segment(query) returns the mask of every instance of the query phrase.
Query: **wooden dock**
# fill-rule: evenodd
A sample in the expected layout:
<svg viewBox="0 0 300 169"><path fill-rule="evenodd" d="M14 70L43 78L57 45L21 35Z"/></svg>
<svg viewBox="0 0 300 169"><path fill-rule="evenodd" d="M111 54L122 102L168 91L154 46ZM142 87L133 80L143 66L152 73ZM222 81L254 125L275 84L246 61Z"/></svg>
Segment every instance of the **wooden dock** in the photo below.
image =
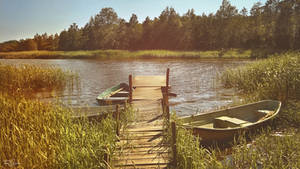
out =
<svg viewBox="0 0 300 169"><path fill-rule="evenodd" d="M134 76L136 77L129 76L130 96L130 101L133 107L137 110L134 122L130 125L128 130L124 133L120 132L120 147L122 147L118 153L117 157L114 161L114 168L168 168L171 163L171 155L169 145L163 142L164 136L163 130L164 132L163 117L164 119L162 104L163 96L163 92L162 88L169 86L169 70L167 70L167 76Z"/></svg>

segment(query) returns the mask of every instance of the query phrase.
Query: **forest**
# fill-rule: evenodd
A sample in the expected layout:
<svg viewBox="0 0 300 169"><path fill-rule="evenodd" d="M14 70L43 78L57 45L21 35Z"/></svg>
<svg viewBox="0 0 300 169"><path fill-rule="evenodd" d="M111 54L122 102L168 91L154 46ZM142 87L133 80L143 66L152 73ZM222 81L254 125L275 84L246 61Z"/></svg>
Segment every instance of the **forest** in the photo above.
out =
<svg viewBox="0 0 300 169"><path fill-rule="evenodd" d="M117 13L111 8L103 8L99 13L92 17L86 25L80 28L76 23L71 24L68 29L63 30L60 34L50 35L46 33L41 35L36 34L33 38L9 41L0 43L0 52L41 50L58 51L92 50L111 49L142 50L157 49L174 50L197 50L201 51L210 50L219 50L235 48L242 49L252 49L289 50L296 50L300 49L300 0L268 0L264 5L259 2L255 3L249 11L245 8L239 10L227 0L223 0L221 6L215 13L196 15L194 9L190 9L183 15L178 14L172 7L166 7L159 16L152 19L148 17L140 24L137 14L132 14L131 18L127 21L118 17Z"/></svg>

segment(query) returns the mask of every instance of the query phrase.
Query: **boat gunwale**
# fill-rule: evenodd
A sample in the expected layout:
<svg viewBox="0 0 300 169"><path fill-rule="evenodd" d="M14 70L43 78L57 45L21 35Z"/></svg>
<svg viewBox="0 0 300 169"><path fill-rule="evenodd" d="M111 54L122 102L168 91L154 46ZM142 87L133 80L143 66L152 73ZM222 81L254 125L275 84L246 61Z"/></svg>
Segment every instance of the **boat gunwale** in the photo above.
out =
<svg viewBox="0 0 300 169"><path fill-rule="evenodd" d="M239 108L242 107L256 104L269 101L278 102L278 107L276 111L270 116L260 121L259 120L247 126L236 127L232 128L208 128L196 126L184 124L180 125L181 126L188 129L198 129L210 131L233 131L242 129L246 129L258 124L263 123L266 121L271 119L276 116L279 112L281 108L281 102L276 100L262 100L262 101L251 103L244 105L235 106L224 109L213 111L201 114L199 115L205 115L217 112L218 111L225 111L231 109ZM181 118L179 119L182 119L187 118L192 116L186 116Z"/></svg>

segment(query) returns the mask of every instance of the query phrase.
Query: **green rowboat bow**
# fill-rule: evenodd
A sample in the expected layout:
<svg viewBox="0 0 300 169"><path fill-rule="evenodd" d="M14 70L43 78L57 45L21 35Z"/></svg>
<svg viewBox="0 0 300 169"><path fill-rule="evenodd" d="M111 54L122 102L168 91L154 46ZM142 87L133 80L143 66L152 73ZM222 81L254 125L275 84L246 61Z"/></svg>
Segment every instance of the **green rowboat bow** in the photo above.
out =
<svg viewBox="0 0 300 169"><path fill-rule="evenodd" d="M107 89L99 95L96 99L100 105L109 104L123 103L127 102L128 98L128 90L129 88L127 84L126 83L123 83L119 84Z"/></svg>

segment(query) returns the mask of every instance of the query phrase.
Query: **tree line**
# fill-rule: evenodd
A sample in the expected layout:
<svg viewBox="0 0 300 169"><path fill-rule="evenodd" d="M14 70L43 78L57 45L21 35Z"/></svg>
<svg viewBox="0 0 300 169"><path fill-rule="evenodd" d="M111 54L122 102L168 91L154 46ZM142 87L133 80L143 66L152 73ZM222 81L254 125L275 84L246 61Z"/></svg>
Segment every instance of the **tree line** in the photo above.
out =
<svg viewBox="0 0 300 169"><path fill-rule="evenodd" d="M255 3L249 11L245 8L239 10L227 0L223 0L221 6L215 13L196 15L194 9L189 10L181 16L172 8L167 7L161 12L160 16L153 19L147 18L139 24L138 17L133 13L129 21L119 18L116 12L111 8L104 8L97 14L90 18L89 22L83 27L79 28L77 24L73 23L67 30L63 30L59 35L57 34L48 36L46 33L42 35L36 35L31 39L16 41L9 41L0 44L0 51L48 50L61 50L65 51L82 50L113 49L139 50L144 49L190 50L216 50L233 48L248 49L265 49L294 50L300 49L300 0L268 0L264 5L259 2Z"/></svg>

